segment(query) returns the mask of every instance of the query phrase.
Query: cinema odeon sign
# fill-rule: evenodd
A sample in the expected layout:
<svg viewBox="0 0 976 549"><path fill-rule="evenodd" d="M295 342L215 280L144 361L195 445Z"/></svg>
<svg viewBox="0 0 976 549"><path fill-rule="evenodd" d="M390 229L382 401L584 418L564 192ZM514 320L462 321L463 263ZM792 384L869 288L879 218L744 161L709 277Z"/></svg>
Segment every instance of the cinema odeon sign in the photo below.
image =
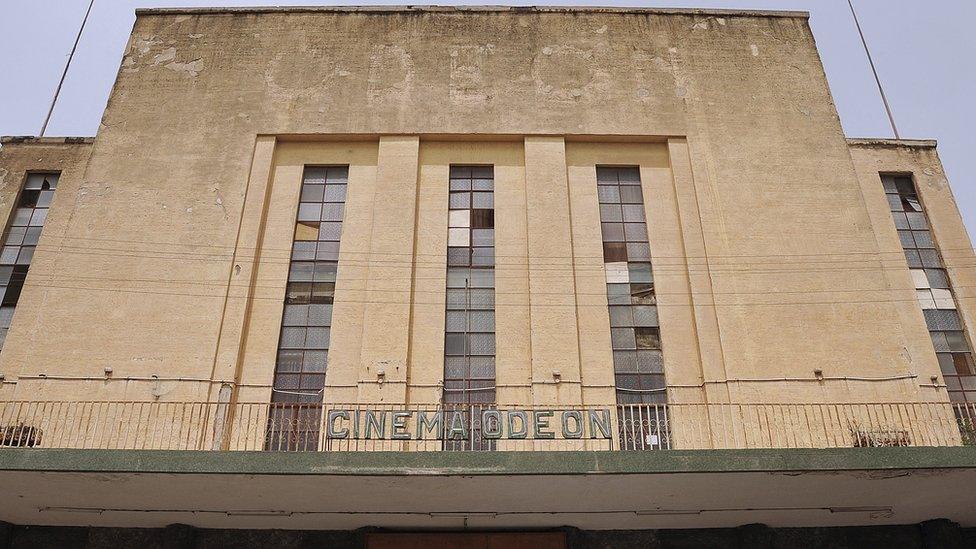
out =
<svg viewBox="0 0 976 549"><path fill-rule="evenodd" d="M602 439L611 439L611 413L609 408L562 410L466 408L429 410L391 410L336 408L326 410L325 426L327 439L426 440L464 440L470 438L473 424L483 439Z"/></svg>

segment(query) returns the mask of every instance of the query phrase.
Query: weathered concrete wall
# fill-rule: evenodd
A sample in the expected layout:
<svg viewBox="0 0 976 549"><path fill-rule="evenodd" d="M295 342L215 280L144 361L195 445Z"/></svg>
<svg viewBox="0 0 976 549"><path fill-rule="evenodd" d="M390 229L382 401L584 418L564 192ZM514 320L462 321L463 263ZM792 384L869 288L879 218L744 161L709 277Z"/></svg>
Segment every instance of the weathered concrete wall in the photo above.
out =
<svg viewBox="0 0 976 549"><path fill-rule="evenodd" d="M952 193L934 141L851 139L851 152L878 241L881 263L886 266L885 274L899 317L899 329L906 353L916 362L921 380L938 379L937 384L944 384L926 323L917 299L915 289L881 181L881 174L911 174L928 218L933 236L949 275L958 310L970 341L976 341L976 274L973 270L975 256L970 239Z"/></svg>
<svg viewBox="0 0 976 549"><path fill-rule="evenodd" d="M29 172L61 172L62 176L61 181L82 179L93 139L89 138L57 138L5 137L0 140L0 217L5 228L9 223L9 219L23 185ZM55 193L55 201L52 208L67 200L57 198L65 193Z"/></svg>
<svg viewBox="0 0 976 549"><path fill-rule="evenodd" d="M72 282L56 278L49 265L56 249L72 253L72 241L64 241L64 230L75 198L85 190L81 184L91 149L92 139L86 138L10 138L0 139L0 219L5 230L9 225L11 216L28 173L33 172L61 172L61 177L50 209L63 213L46 223L37 248L42 253L36 254L18 304L13 322L5 343L5 348L15 347L51 346L56 340L56 334L38 333L37 317L44 306L46 292L41 287L66 285L70 286ZM11 353L0 353L0 373L5 377L0 383L0 398L8 398L13 394L21 364L10 358ZM67 244L66 249L58 244Z"/></svg>
<svg viewBox="0 0 976 549"><path fill-rule="evenodd" d="M57 347L15 337L2 359L23 374L56 373L93 379L30 381L17 396L194 399L214 398L220 382L253 380L249 396L266 398L283 287L286 242L293 220L294 168L311 159L281 156L284 142L330 139L364 169L359 201L346 205L352 216L364 216L360 229L344 227L343 248L388 254L391 244L413 259L432 245L417 238L446 205L423 187L425 143L509 139L519 145L498 157L524 161L524 195L515 186L502 204L524 209L526 233L512 227L511 242L525 237L525 266L566 256L565 237L589 250L599 229L586 188L591 166L613 158L643 167L647 150L621 156L613 143L656 141L667 154L647 167L646 191L662 203L649 206L651 232L669 242L651 245L676 307L663 336L679 358L666 364L674 379L713 401L913 400L945 397L920 390L916 379L876 382L841 380L846 376L904 376L921 370L903 351L902 317L889 298L881 266L853 261L878 252L878 242L806 19L801 14L594 10L305 10L145 11L138 18L83 181L86 192L63 197L50 216L76 253L39 252L39 269L73 282L41 292L31 329L60 335ZM337 304L332 355L349 369L330 369L329 377L356 386L379 361L423 362L414 379L433 382L441 333L416 324L417 287L394 284L380 272L349 264L348 281L348 317ZM522 292L532 309L527 318L510 318L508 326L529 325L533 331L499 333L499 356L530 358L539 379L558 369L598 378L610 366L603 321L592 311L599 281L586 278L586 259L564 263L577 311L575 318L544 310L543 285L529 274ZM611 398L603 379L590 395L541 385L530 397L516 389L511 398L548 402ZM403 401L404 391L378 393L364 385L357 398ZM415 300L407 307L373 303L390 292ZM412 326L412 340L390 331L391 325ZM102 381L105 366L131 381ZM544 203L554 195L571 201L568 208ZM372 148L376 163L363 162L362 147ZM778 383L748 381L768 378L794 378ZM400 210L382 193L395 191ZM817 368L829 379L821 384L812 375Z"/></svg>

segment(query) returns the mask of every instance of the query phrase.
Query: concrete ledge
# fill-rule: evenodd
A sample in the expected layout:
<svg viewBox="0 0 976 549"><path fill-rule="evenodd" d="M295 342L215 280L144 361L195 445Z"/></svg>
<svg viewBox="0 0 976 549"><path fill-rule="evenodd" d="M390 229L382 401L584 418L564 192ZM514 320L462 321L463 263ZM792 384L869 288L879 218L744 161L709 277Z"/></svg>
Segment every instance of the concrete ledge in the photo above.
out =
<svg viewBox="0 0 976 549"><path fill-rule="evenodd" d="M216 452L194 451L38 449L0 449L0 471L90 472L135 473L383 476L467 476L641 474L742 472L869 471L956 469L976 469L976 447L920 447L914 448L774 449L732 450L683 450L636 452L325 452Z"/></svg>
<svg viewBox="0 0 976 549"><path fill-rule="evenodd" d="M586 530L728 528L761 521L775 527L916 524L941 517L965 526L976 525L976 515L970 487L976 485L976 448L890 448L815 450L654 451L650 452L310 453L0 449L0 481L6 497L0 509L0 521L16 524L156 528L177 522L203 528L350 530L363 527L410 529L520 529L570 526Z"/></svg>
<svg viewBox="0 0 976 549"><path fill-rule="evenodd" d="M224 15L247 14L334 13L356 13L373 14L396 13L402 14L409 13L557 13L563 14L582 13L636 14L645 15L669 15L719 17L767 17L808 19L811 15L805 11L754 10L719 9L674 8L610 7L588 6L573 7L565 6L456 6L404 5L402 6L349 6L237 7L165 8L144 8L136 9L136 16L151 15Z"/></svg>
<svg viewBox="0 0 976 549"><path fill-rule="evenodd" d="M877 138L847 138L849 146L870 147L899 147L922 148L937 148L937 140L899 139Z"/></svg>

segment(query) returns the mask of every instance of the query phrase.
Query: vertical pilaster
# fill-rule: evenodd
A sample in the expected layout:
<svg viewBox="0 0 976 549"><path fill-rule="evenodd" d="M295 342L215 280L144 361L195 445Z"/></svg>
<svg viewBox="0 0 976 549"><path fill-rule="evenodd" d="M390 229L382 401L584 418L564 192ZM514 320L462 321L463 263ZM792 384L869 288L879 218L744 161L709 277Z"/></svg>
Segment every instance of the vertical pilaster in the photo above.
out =
<svg viewBox="0 0 976 549"><path fill-rule="evenodd" d="M275 136L258 136L255 142L250 170L240 218L234 256L228 268L227 286L215 353L211 380L233 380L240 384L244 366L244 352L248 343L248 322L260 269L261 253L267 216L267 207L271 196L273 176L273 161L276 144ZM277 269L276 275L285 274L281 278L287 278L287 265L283 270L279 264L270 264L263 267ZM211 383L208 400L216 400L220 385ZM247 395L247 398L268 399L268 391L262 390L257 394ZM236 400L242 400L235 387ZM273 373L269 368L266 375L269 379Z"/></svg>
<svg viewBox="0 0 976 549"><path fill-rule="evenodd" d="M525 137L526 198L528 225L528 258L531 328L533 401L538 404L571 404L581 402L577 312L569 192L567 177L565 141L562 137Z"/></svg>
<svg viewBox="0 0 976 549"><path fill-rule="evenodd" d="M531 356L528 257L527 249L526 188L523 152L521 146L511 148L509 154L499 157L504 159L495 163L495 238L496 260L495 294L496 308L496 399L499 404L514 404L531 402L532 379Z"/></svg>
<svg viewBox="0 0 976 549"><path fill-rule="evenodd" d="M442 401L442 381L444 377L444 349L445 327L448 217L448 189L450 158L439 145L427 142L421 148L420 173L419 177L415 256L417 260L413 271L415 302L410 328L411 334L408 380L408 401L412 404L436 405Z"/></svg>
<svg viewBox="0 0 976 549"><path fill-rule="evenodd" d="M708 254L701 220L699 204L688 141L682 138L668 140L668 146L674 180L675 199L677 206L689 278L690 293L698 335L698 342L705 388L706 402L727 402L729 398L728 387L724 382L727 378L717 311L715 306ZM717 384L710 384L709 381L723 381Z"/></svg>
<svg viewBox="0 0 976 549"><path fill-rule="evenodd" d="M572 143L568 148L568 179L570 190L575 270L575 279L578 310L578 329L581 369L581 404L602 406L614 404L616 400L614 388L614 373L603 257L603 249L599 203L597 192L595 161L590 155L592 144Z"/></svg>
<svg viewBox="0 0 976 549"><path fill-rule="evenodd" d="M385 136L380 138L378 150L377 177L372 207L372 231L367 259L366 302L363 329L359 391L359 402L403 403L406 399L407 361L409 350L409 329L413 296L411 263L414 255L419 148L419 136Z"/></svg>
<svg viewBox="0 0 976 549"><path fill-rule="evenodd" d="M640 166L652 259L654 266L654 281L661 327L669 403L703 402L704 390L699 388L703 382L702 354L698 323L701 312L697 310L691 282L692 269L698 269L699 261L695 261L695 267L690 267L685 239L687 227L682 223L697 224L697 217L693 220L685 220L679 206L674 176L670 167L655 164Z"/></svg>

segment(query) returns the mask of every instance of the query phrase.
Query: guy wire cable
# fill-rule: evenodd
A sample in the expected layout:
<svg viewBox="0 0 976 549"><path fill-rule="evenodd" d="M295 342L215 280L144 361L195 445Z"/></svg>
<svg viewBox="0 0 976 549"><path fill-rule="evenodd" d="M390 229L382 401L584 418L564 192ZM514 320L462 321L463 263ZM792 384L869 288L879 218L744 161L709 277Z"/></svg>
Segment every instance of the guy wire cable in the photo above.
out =
<svg viewBox="0 0 976 549"><path fill-rule="evenodd" d="M46 116L40 131L39 137L44 137L58 98L70 66L72 60L89 17L95 0L91 0L75 39L74 43L70 52L68 58L52 99Z"/></svg>

